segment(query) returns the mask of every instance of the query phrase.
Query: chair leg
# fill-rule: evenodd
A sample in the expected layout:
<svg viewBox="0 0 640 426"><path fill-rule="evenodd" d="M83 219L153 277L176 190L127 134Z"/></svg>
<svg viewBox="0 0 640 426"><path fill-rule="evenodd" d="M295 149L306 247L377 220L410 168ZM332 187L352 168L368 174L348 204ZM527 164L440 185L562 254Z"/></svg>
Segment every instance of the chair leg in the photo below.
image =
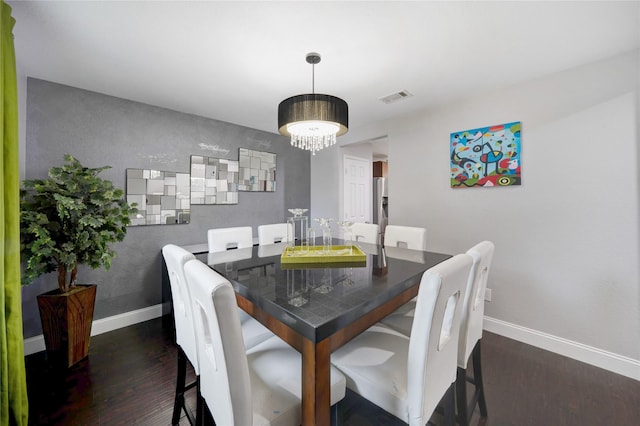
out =
<svg viewBox="0 0 640 426"><path fill-rule="evenodd" d="M209 408L206 404L206 403L202 398L201 409L201 422L203 422L197 425L200 426L216 426L216 424L212 414Z"/></svg>
<svg viewBox="0 0 640 426"><path fill-rule="evenodd" d="M178 347L178 356L177 377L175 395L173 412L172 419L172 425L178 425L182 409L184 405L184 393L186 378L187 360L182 348Z"/></svg>
<svg viewBox="0 0 640 426"><path fill-rule="evenodd" d="M456 385L454 381L448 389L445 394L443 402L444 414L443 425L455 426L456 421L455 416L455 391Z"/></svg>
<svg viewBox="0 0 640 426"><path fill-rule="evenodd" d="M469 422L468 407L467 395L466 390L466 370L460 367L457 368L456 385L456 403L458 414L457 412L458 421L461 426L468 426Z"/></svg>
<svg viewBox="0 0 640 426"><path fill-rule="evenodd" d="M343 420L342 411L340 408L339 402L331 406L331 425L334 426L338 426L342 424L343 424Z"/></svg>
<svg viewBox="0 0 640 426"><path fill-rule="evenodd" d="M472 352L472 356L474 375L474 380L476 388L479 393L478 399L478 403L481 415L485 419L488 415L488 414L484 390L481 363L481 340L478 341Z"/></svg>
<svg viewBox="0 0 640 426"><path fill-rule="evenodd" d="M203 422L203 416L204 410L202 398L200 391L200 380L199 375L196 379L196 387L197 391L196 400L196 408L195 425L198 426L202 426Z"/></svg>

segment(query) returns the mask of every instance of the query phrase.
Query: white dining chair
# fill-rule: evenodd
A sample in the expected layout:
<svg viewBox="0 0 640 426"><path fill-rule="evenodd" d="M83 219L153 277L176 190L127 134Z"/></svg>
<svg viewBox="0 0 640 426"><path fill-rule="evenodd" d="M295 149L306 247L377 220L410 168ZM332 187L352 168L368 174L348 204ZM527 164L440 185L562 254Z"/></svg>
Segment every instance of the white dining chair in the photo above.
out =
<svg viewBox="0 0 640 426"><path fill-rule="evenodd" d="M252 258L253 254L253 247L246 247L231 250L212 252L207 253L207 264L211 266L224 263L227 264L244 260Z"/></svg>
<svg viewBox="0 0 640 426"><path fill-rule="evenodd" d="M331 357L332 363L342 371L347 378L347 387L391 414L412 426L424 426L430 418L441 400L444 407L444 425L455 425L455 390L458 344L462 306L467 280L472 263L471 256L461 253L427 270L422 277L417 298L416 319L413 323L411 338L381 324L373 326L334 352Z"/></svg>
<svg viewBox="0 0 640 426"><path fill-rule="evenodd" d="M426 264L429 260L429 256L427 252L419 250L415 250L400 248L392 246L384 246L384 252L386 257L396 259L409 261L409 262Z"/></svg>
<svg viewBox="0 0 640 426"><path fill-rule="evenodd" d="M253 246L253 234L251 226L245 226L243 227L234 227L210 229L207 232L207 240L209 253L224 251L230 248L244 248Z"/></svg>
<svg viewBox="0 0 640 426"><path fill-rule="evenodd" d="M301 390L302 370L300 354L283 341L275 336L246 351L242 336L242 329L237 316L233 314L237 308L235 293L229 281L198 260L192 260L185 265L185 276L193 292L195 325L200 363L200 387L202 396L214 420L216 425L300 425L302 420L301 405ZM331 405L335 404L345 396L345 377L335 368L331 366Z"/></svg>
<svg viewBox="0 0 640 426"><path fill-rule="evenodd" d="M190 293L184 277L184 266L189 260L194 260L195 256L181 247L171 244L167 244L161 249L168 275L171 290L176 339L178 347L178 363L173 412L171 425L178 425L182 410L186 415L192 426L195 422L195 416L186 404L184 396L185 392L195 386L199 395L199 367ZM197 380L186 385L187 361L192 364ZM196 402L200 403L201 399L198 397ZM198 406L196 412L200 411Z"/></svg>
<svg viewBox="0 0 640 426"><path fill-rule="evenodd" d="M253 240L252 227L245 227L208 229L208 240L209 250L207 262L210 266L221 263L230 263L252 258L253 252ZM245 346L249 348L275 335L255 319L239 308L238 313L243 330L243 334L245 341ZM230 246L234 248L233 250L227 250Z"/></svg>
<svg viewBox="0 0 640 426"><path fill-rule="evenodd" d="M199 368L194 327L192 307L192 298L189 286L186 281L184 271L184 266L188 261L196 259L194 255L181 247L172 244L168 244L163 247L162 251L170 281L176 334L176 342L178 346L178 363L174 409L172 419L172 424L179 424L180 412L184 411L192 425L196 419L193 413L185 403L184 393L195 386L198 394L197 402L200 403L199 376ZM251 348L275 335L260 323L238 307L237 314L242 328L245 347ZM196 380L186 385L187 360L192 365L196 376Z"/></svg>
<svg viewBox="0 0 640 426"><path fill-rule="evenodd" d="M277 256L281 256L284 250L287 246L287 242L280 242L282 243L267 244L263 245L259 245L257 253L260 258Z"/></svg>
<svg viewBox="0 0 640 426"><path fill-rule="evenodd" d="M457 407L460 424L467 426L477 403L482 418L486 418L488 414L484 390L481 361L481 341L483 330L484 308L484 296L495 247L491 241L481 241L466 252L474 259L467 285L467 295L464 300L460 334L456 390L457 390ZM474 387L474 392L469 403L467 398L466 387L466 382L472 383ZM470 357L472 357L473 373L473 380L467 376L467 368Z"/></svg>
<svg viewBox="0 0 640 426"><path fill-rule="evenodd" d="M483 383L481 360L481 339L483 330L484 308L484 295L495 245L489 241L483 241L470 248L466 253L472 257L473 263L467 281L465 296L463 304L458 355L457 384L456 383L458 417L462 425L467 425L477 403L482 418L487 418L487 409ZM407 336L410 336L415 315L416 303L415 298L399 308L379 322ZM466 394L466 381L474 385L474 393L469 401ZM473 379L467 377L467 368L470 357L473 365Z"/></svg>
<svg viewBox="0 0 640 426"><path fill-rule="evenodd" d="M258 226L258 243L260 246L274 243L287 242L293 238L293 226L289 223L279 223L275 224L262 225Z"/></svg>
<svg viewBox="0 0 640 426"><path fill-rule="evenodd" d="M387 225L385 229L384 238L384 246L407 248L409 249L426 251L427 249L426 228L395 225Z"/></svg>
<svg viewBox="0 0 640 426"><path fill-rule="evenodd" d="M352 237L355 242L362 242L372 244L378 244L379 240L379 224L361 223L354 223L351 228L352 233Z"/></svg>

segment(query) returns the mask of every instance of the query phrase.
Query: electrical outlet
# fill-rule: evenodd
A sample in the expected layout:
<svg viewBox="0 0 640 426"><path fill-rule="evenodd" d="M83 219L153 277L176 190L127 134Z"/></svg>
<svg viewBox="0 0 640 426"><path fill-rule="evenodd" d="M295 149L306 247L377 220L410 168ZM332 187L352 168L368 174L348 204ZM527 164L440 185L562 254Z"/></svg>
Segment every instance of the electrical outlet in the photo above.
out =
<svg viewBox="0 0 640 426"><path fill-rule="evenodd" d="M490 288L486 288L484 297L485 301L490 302L492 299L492 291Z"/></svg>

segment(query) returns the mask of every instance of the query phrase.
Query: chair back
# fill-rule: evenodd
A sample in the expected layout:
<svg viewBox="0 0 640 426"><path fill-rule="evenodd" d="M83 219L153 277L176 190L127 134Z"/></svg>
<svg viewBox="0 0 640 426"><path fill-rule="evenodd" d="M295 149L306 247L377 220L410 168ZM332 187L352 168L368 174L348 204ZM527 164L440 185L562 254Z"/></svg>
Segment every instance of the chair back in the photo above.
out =
<svg viewBox="0 0 640 426"><path fill-rule="evenodd" d="M253 420L252 397L249 370L240 321L237 311L237 305L234 291L229 281L198 260L191 260L185 266L186 279L192 289L196 335L198 342L198 351L200 358L200 392L215 419L217 425L251 425Z"/></svg>
<svg viewBox="0 0 640 426"><path fill-rule="evenodd" d="M232 250L221 251L215 252L209 252L207 255L207 264L210 266L219 264L224 263L230 263L252 258L253 254L253 247L247 247L245 248L240 248Z"/></svg>
<svg viewBox="0 0 640 426"><path fill-rule="evenodd" d="M244 227L235 227L225 228L209 229L207 233L208 247L209 253L224 251L230 248L244 248L253 246L253 236L252 229L249 225Z"/></svg>
<svg viewBox="0 0 640 426"><path fill-rule="evenodd" d="M379 232L379 224L358 223L354 223L351 229L354 242L362 242L372 244L378 244Z"/></svg>
<svg viewBox="0 0 640 426"><path fill-rule="evenodd" d="M384 245L388 246L410 248L408 249L427 251L426 232L426 228L394 225L387 225L385 229L384 240Z"/></svg>
<svg viewBox="0 0 640 426"><path fill-rule="evenodd" d="M418 263L426 264L429 259L428 253L423 251L402 248L391 246L384 246L384 252L386 257L395 259L406 260L411 262Z"/></svg>
<svg viewBox="0 0 640 426"><path fill-rule="evenodd" d="M268 244L272 244L282 242L286 242L293 238L293 226L289 223L279 223L275 224L262 225L258 226L258 243L260 246Z"/></svg>
<svg viewBox="0 0 640 426"><path fill-rule="evenodd" d="M462 307L468 276L472 263L472 257L466 254L459 254L427 270L423 275L419 289L409 345L407 391L407 398L410 424L426 424L437 405L456 378L459 331Z"/></svg>
<svg viewBox="0 0 640 426"><path fill-rule="evenodd" d="M260 258L276 256L281 256L284 250L287 246L287 242L280 242L282 243L267 244L263 245L259 245L257 253Z"/></svg>
<svg viewBox="0 0 640 426"><path fill-rule="evenodd" d="M199 373L199 365L198 360L192 308L192 300L189 288L185 279L184 270L185 264L189 261L195 259L194 255L186 250L176 245L169 244L162 247L162 252L165 262L169 279L171 291L176 334L176 343L181 347L187 358L192 365L197 376Z"/></svg>
<svg viewBox="0 0 640 426"><path fill-rule="evenodd" d="M483 241L472 247L467 252L473 259L473 264L468 278L466 295L464 301L463 306L458 357L458 366L466 369L468 360L478 340L482 337L484 313L484 295L487 284L487 280L494 251L494 244L489 241Z"/></svg>

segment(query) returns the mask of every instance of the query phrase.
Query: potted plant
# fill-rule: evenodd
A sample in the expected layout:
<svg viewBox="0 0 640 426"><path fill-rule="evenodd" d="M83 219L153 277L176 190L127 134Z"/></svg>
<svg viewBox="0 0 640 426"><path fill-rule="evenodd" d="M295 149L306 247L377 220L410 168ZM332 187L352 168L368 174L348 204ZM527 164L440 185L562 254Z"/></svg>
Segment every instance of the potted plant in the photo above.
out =
<svg viewBox="0 0 640 426"><path fill-rule="evenodd" d="M78 265L85 264L95 269L103 267L108 270L116 254L110 244L123 240L126 234L126 227L130 222L130 215L137 213L136 205L129 206L123 197L123 191L113 186L112 182L98 177L99 173L111 167L87 168L71 155L65 155L65 165L49 169L47 179L24 180L21 190L21 253L23 265L22 284L27 285L43 274L57 271L58 289L39 295L38 302L47 351L53 357L71 366L87 356L96 294L96 284L82 285L77 284Z"/></svg>

